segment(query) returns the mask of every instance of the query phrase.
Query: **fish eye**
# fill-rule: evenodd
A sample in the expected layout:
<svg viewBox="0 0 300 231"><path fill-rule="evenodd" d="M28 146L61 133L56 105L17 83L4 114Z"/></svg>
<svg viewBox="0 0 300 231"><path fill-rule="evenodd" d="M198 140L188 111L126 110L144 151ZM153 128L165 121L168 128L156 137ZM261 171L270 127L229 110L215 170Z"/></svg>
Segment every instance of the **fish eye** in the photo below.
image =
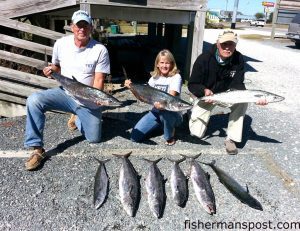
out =
<svg viewBox="0 0 300 231"><path fill-rule="evenodd" d="M263 97L265 95L261 94L257 94L253 96L257 97Z"/></svg>

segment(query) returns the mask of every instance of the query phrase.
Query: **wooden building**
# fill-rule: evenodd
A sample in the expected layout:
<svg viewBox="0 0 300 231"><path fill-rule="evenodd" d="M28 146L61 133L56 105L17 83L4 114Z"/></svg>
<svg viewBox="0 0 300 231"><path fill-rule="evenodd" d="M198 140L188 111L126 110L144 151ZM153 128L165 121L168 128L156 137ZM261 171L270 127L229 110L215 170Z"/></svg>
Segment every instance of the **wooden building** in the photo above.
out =
<svg viewBox="0 0 300 231"><path fill-rule="evenodd" d="M57 22L64 22L66 26L70 20L74 11L80 9L88 11L93 19L114 19L130 21L140 21L148 23L148 36L150 39L159 37L163 37L169 44L169 49L174 53L184 56L184 71L182 74L185 79L188 79L191 67L198 55L202 53L203 39L207 0L170 0L166 1L156 0L58 0L43 1L35 0L22 1L16 0L14 1L4 0L0 2L1 13L0 20L0 39L0 116L8 117L13 116L26 115L25 106L26 99L32 92L56 86L58 85L56 81L41 77L38 73L45 65L45 58L50 61L52 53L52 46L55 40L65 35L65 31L57 31ZM183 25L187 27L187 36L185 49L181 49L179 45L181 36L181 30ZM28 68L34 68L37 74L30 74L26 72L26 68L13 68L15 63L23 65ZM29 39L20 38L19 33L24 33L31 38ZM28 50L32 55L29 57L24 55ZM164 26L164 35L162 32L162 26ZM17 52L19 48L23 52Z"/></svg>

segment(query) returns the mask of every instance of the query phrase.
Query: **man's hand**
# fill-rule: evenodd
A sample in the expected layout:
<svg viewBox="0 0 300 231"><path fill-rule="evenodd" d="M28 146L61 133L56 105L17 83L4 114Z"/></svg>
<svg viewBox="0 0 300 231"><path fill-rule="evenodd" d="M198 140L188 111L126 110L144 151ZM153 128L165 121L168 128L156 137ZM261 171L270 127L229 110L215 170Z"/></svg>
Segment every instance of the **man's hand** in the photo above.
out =
<svg viewBox="0 0 300 231"><path fill-rule="evenodd" d="M96 105L99 106L106 106L106 104L99 101L96 101Z"/></svg>
<svg viewBox="0 0 300 231"><path fill-rule="evenodd" d="M268 104L267 100L265 99L259 99L256 103L256 105L260 105L263 106Z"/></svg>
<svg viewBox="0 0 300 231"><path fill-rule="evenodd" d="M43 73L47 78L52 79L51 74L53 72L52 69L52 64L48 64L47 68L46 66L45 68L44 66Z"/></svg>
<svg viewBox="0 0 300 231"><path fill-rule="evenodd" d="M204 95L207 96L213 95L213 92L209 89L204 89ZM205 103L210 103L210 104L214 103L214 100L205 100Z"/></svg>

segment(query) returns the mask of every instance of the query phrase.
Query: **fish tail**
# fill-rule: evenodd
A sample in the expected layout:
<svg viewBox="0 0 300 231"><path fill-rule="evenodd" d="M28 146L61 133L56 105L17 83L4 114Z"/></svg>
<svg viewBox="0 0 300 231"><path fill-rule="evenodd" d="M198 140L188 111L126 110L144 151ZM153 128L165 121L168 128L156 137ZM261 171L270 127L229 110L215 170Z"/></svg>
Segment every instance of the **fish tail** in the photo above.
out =
<svg viewBox="0 0 300 231"><path fill-rule="evenodd" d="M109 161L110 161L110 159L100 160L98 158L94 157L94 159L100 163L104 164Z"/></svg>
<svg viewBox="0 0 300 231"><path fill-rule="evenodd" d="M201 162L200 160L200 163L213 167L211 166L214 166L216 162L217 161L213 160L209 163L205 162Z"/></svg>
<svg viewBox="0 0 300 231"><path fill-rule="evenodd" d="M113 155L120 158L127 158L131 155L132 151L129 152L125 154L111 154Z"/></svg>
<svg viewBox="0 0 300 231"><path fill-rule="evenodd" d="M203 154L201 153L198 154L194 156L188 156L181 154L180 155L185 158L187 159L191 159L195 160L196 159L201 155Z"/></svg>
<svg viewBox="0 0 300 231"><path fill-rule="evenodd" d="M162 158L161 156L160 158L159 158L155 160L150 160L145 158L141 158L144 160L151 163L157 164Z"/></svg>
<svg viewBox="0 0 300 231"><path fill-rule="evenodd" d="M184 161L185 159L186 161L186 157L183 157L183 158L176 160L169 158L167 158L168 160L175 163L176 164L178 164Z"/></svg>

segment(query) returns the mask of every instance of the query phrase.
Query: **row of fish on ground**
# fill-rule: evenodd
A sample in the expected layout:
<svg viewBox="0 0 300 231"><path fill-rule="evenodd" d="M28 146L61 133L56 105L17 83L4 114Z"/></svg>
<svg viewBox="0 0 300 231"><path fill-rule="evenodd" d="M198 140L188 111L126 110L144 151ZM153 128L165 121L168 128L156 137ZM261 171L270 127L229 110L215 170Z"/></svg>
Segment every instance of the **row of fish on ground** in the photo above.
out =
<svg viewBox="0 0 300 231"><path fill-rule="evenodd" d="M188 179L178 165L185 160L188 159L190 163L190 172L189 179L191 180L196 197L206 212L211 215L216 214L216 202L214 193L210 181L210 175L202 169L202 168L196 159L202 154L199 154L193 157L182 155L182 159L176 160L168 159L174 163L172 169L170 180L173 201L180 207L184 207L188 199ZM119 196L124 209L128 215L134 217L137 211L140 198L140 178L132 164L128 158L132 152L122 155L112 154L122 159L122 166L120 170L119 179ZM165 185L165 180L158 167L157 164L162 158L153 161L143 158L146 161L151 163L145 182L149 207L156 218L162 217L164 208L166 203ZM263 210L261 203L249 193L248 187L244 188L226 172L216 166L214 160L210 163L199 162L211 167L214 171L223 185L237 198L243 203L255 209ZM100 164L95 175L94 188L94 193L93 202L96 209L100 208L107 198L108 192L109 178L105 166L105 164L109 159L103 161L96 159Z"/></svg>
<svg viewBox="0 0 300 231"><path fill-rule="evenodd" d="M100 90L83 84L77 81L76 78L71 79L54 72L50 75L55 79L67 90L75 97L88 103L94 104L99 103L106 106L118 107L123 105L123 103L111 95ZM185 101L178 97L173 96L165 92L147 85L131 83L129 89L137 99L145 103L152 105L156 102L159 102L165 110L174 111L184 111L192 109L193 105ZM234 90L203 97L198 100L213 100L217 104L228 107L237 103L254 103L261 99L265 99L268 103L277 102L284 100L284 97L266 91L258 90Z"/></svg>

